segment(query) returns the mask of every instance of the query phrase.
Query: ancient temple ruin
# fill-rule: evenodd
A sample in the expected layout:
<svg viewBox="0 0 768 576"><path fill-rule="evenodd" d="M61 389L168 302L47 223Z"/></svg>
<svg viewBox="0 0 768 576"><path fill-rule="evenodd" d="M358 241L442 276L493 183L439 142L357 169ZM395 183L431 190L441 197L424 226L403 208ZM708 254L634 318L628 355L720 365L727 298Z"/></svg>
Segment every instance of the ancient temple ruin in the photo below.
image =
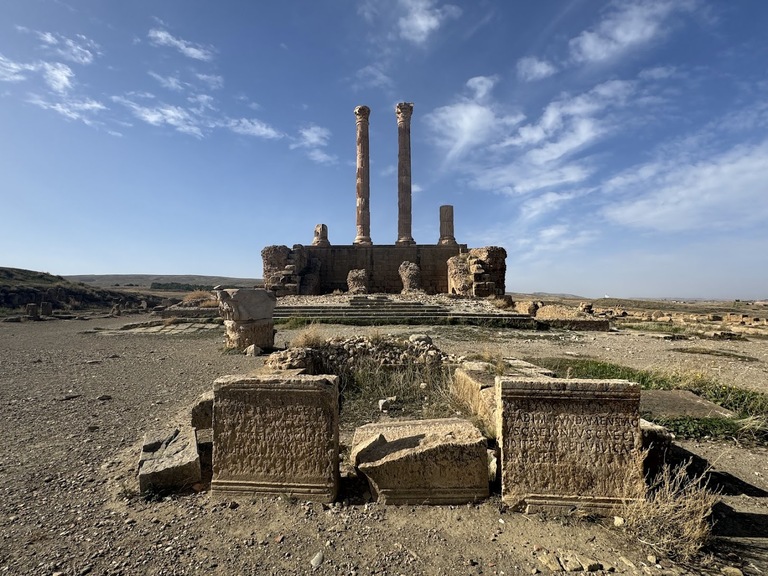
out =
<svg viewBox="0 0 768 576"><path fill-rule="evenodd" d="M370 233L369 107L360 105L355 108L357 153L356 172L356 235L351 245L330 245L326 224L317 224L311 245L296 244L292 248L282 245L267 246L262 250L264 287L278 295L316 295L340 291L354 291L360 293L397 293L421 290L428 294L449 293L466 296L483 296L503 295L505 291L506 253L505 248L495 246L471 249L454 238L454 218L453 205L440 206L440 236L435 244L418 244L412 237L412 198L410 132L413 103L401 102L395 108L398 131L398 210L397 239L393 245L373 245ZM415 277L420 285L414 287ZM402 275L408 270L407 278Z"/></svg>

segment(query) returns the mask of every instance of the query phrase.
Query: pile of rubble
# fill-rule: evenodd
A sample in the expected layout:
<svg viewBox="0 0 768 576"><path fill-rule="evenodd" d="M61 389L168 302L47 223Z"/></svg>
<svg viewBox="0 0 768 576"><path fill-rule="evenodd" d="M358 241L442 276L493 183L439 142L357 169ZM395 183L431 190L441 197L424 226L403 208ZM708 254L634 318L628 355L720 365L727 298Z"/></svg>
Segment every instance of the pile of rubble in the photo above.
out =
<svg viewBox="0 0 768 576"><path fill-rule="evenodd" d="M361 336L348 338L332 338L317 346L293 347L283 351L275 352L266 359L265 366L274 370L303 369L310 373L325 373L336 374L364 360L374 362L382 366L400 366L408 364L424 364L439 365L443 363L455 363L456 359L451 355L445 353L435 346L429 336L421 334L413 334L406 340L389 335L378 337Z"/></svg>

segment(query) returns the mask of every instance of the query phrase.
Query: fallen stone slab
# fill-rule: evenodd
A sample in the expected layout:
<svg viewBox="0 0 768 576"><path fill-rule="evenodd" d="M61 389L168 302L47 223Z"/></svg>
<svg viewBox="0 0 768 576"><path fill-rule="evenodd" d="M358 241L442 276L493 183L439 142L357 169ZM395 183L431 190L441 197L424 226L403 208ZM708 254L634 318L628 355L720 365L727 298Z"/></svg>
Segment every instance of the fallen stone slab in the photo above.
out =
<svg viewBox="0 0 768 576"><path fill-rule="evenodd" d="M191 426L196 429L208 429L212 428L212 420L214 396L213 388L201 394L197 399L191 409Z"/></svg>
<svg viewBox="0 0 768 576"><path fill-rule="evenodd" d="M162 431L149 433L145 435L139 462L139 485L141 493L171 491L186 489L201 481L201 469L195 432L191 427L183 426Z"/></svg>
<svg viewBox="0 0 768 576"><path fill-rule="evenodd" d="M675 418L679 417L708 418L716 417L723 418L732 418L736 415L731 411L703 398L688 390L642 390L640 404L640 413L649 415L651 419L655 417Z"/></svg>
<svg viewBox="0 0 768 576"><path fill-rule="evenodd" d="M351 455L352 464L368 479L372 494L383 504L461 504L487 498L489 493L488 460L485 437L470 421L456 418L416 421L402 421L368 424L355 430Z"/></svg>
<svg viewBox="0 0 768 576"><path fill-rule="evenodd" d="M213 423L213 476L211 486L213 494L249 493L275 495L289 494L300 499L329 503L335 499L339 483L338 451L339 439L338 376L272 373L264 374L223 376L214 382Z"/></svg>

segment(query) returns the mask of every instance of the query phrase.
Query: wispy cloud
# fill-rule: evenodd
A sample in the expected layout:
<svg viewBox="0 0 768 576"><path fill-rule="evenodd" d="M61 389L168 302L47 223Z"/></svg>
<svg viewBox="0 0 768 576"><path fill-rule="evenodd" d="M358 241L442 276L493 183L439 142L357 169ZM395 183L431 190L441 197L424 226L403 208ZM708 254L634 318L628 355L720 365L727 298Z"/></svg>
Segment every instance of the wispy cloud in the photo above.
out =
<svg viewBox="0 0 768 576"><path fill-rule="evenodd" d="M383 63L379 62L364 67L358 70L355 74L354 88L358 90L364 88L390 88L394 85L392 79L385 71L385 67Z"/></svg>
<svg viewBox="0 0 768 576"><path fill-rule="evenodd" d="M558 71L555 65L548 61L535 57L530 56L519 59L516 66L518 78L526 82L539 80L553 75Z"/></svg>
<svg viewBox="0 0 768 576"><path fill-rule="evenodd" d="M332 133L326 128L314 124L299 130L299 135L296 141L290 145L290 149L305 149L308 157L315 162L319 164L333 164L337 163L338 159L335 155L328 154L324 149L328 144Z"/></svg>
<svg viewBox="0 0 768 576"><path fill-rule="evenodd" d="M25 72L35 71L37 67L33 65L18 62L11 60L0 54L0 81L9 82L20 82L26 80Z"/></svg>
<svg viewBox="0 0 768 576"><path fill-rule="evenodd" d="M667 30L666 23L670 16L677 12L686 12L692 10L697 4L697 0L638 0L631 2L622 2L614 1L601 21L591 29L584 31L569 41L571 59L579 63L597 63L619 57L629 50L646 45L664 35Z"/></svg>
<svg viewBox="0 0 768 576"><path fill-rule="evenodd" d="M231 119L225 124L233 133L267 139L279 139L285 135L267 124L257 119L252 119L241 118L237 119Z"/></svg>
<svg viewBox="0 0 768 576"><path fill-rule="evenodd" d="M194 43L173 36L167 30L155 28L149 31L148 38L153 45L171 47L176 49L184 55L190 58L203 61L211 61L214 56L214 51L212 47Z"/></svg>
<svg viewBox="0 0 768 576"><path fill-rule="evenodd" d="M163 76L152 71L149 71L148 74L160 83L161 86L167 89L175 91L182 91L185 89L185 85L178 77L174 76Z"/></svg>
<svg viewBox="0 0 768 576"><path fill-rule="evenodd" d="M78 34L75 39L69 38L62 35L49 32L38 32L36 33L45 46L52 50L57 55L65 59L78 64L85 65L91 64L94 60L96 56L100 54L100 48L97 43L83 35Z"/></svg>
<svg viewBox="0 0 768 576"><path fill-rule="evenodd" d="M175 106L162 103L154 106L144 106L133 101L123 97L115 96L112 99L130 110L136 118L154 126L161 126L166 125L171 127L179 132L201 138L203 137L203 129L204 125L197 116L186 109L179 106Z"/></svg>
<svg viewBox="0 0 768 576"><path fill-rule="evenodd" d="M72 87L72 81L74 77L74 73L70 67L61 63L48 63L46 62L41 64L43 75L45 81L51 89L58 93L67 93Z"/></svg>
<svg viewBox="0 0 768 576"><path fill-rule="evenodd" d="M455 103L438 108L424 116L434 144L446 151L446 161L453 161L459 159L469 151L490 141L501 132L522 121L524 117L518 114L506 115L501 112L496 105L487 101L495 84L498 80L497 76L477 76L469 79L465 85L471 95L458 97Z"/></svg>
<svg viewBox="0 0 768 576"><path fill-rule="evenodd" d="M415 44L424 44L432 34L438 30L446 20L458 18L462 13L461 7L451 4L446 4L438 7L436 0L399 0L398 4L404 10L404 14L398 20L398 29L400 38Z"/></svg>
<svg viewBox="0 0 768 576"><path fill-rule="evenodd" d="M99 112L107 108L103 103L89 98L64 98L56 102L49 101L37 95L32 95L28 101L33 104L43 109L54 111L68 119L81 121L89 126L94 124L93 117Z"/></svg>
<svg viewBox="0 0 768 576"><path fill-rule="evenodd" d="M222 88L224 85L224 78L219 75L197 73L196 76L198 79L207 84L210 89L215 90Z"/></svg>

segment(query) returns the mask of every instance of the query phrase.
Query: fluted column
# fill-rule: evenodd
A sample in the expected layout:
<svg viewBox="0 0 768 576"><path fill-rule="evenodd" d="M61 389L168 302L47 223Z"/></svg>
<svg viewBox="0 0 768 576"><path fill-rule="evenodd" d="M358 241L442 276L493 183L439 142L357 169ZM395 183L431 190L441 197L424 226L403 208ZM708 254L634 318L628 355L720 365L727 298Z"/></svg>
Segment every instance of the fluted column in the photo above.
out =
<svg viewBox="0 0 768 576"><path fill-rule="evenodd" d="M369 121L370 109L366 106L358 106L353 110L356 117L357 140L356 199L356 237L353 244L360 245L371 245L370 230L370 177L369 154Z"/></svg>
<svg viewBox="0 0 768 576"><path fill-rule="evenodd" d="M457 245L454 234L454 211L452 205L443 205L439 207L440 227L440 237L438 243L440 245Z"/></svg>
<svg viewBox="0 0 768 576"><path fill-rule="evenodd" d="M411 245L416 244L411 234L412 224L412 193L411 170L410 129L410 123L413 110L413 103L402 102L396 105L396 112L398 128L398 234L397 245Z"/></svg>

